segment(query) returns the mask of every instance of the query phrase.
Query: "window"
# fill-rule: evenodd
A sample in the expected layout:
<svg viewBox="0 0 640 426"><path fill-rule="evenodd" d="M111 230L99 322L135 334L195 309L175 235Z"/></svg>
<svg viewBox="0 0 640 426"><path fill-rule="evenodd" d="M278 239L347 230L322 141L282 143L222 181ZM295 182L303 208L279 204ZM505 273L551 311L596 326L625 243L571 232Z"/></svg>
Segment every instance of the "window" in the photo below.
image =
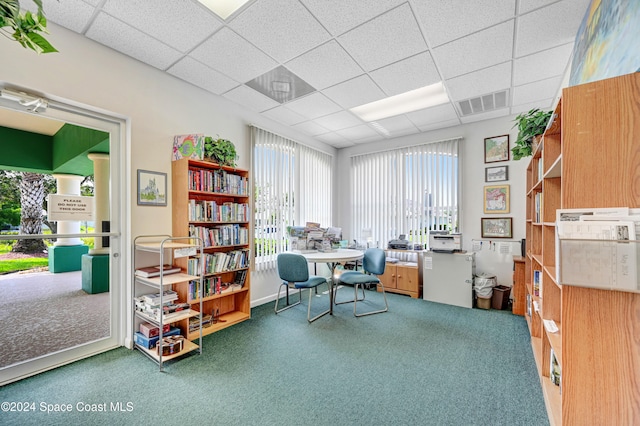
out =
<svg viewBox="0 0 640 426"><path fill-rule="evenodd" d="M351 158L351 175L353 210L351 228L361 242L368 242L385 248L388 241L404 233L411 242L428 245L428 230L442 230L457 232L459 225L459 166L458 147L460 138L388 151L356 156Z"/></svg>
<svg viewBox="0 0 640 426"><path fill-rule="evenodd" d="M252 175L254 183L254 201L255 267L258 271L276 267L276 254L288 249L287 227L296 226L310 222L316 222L329 227L332 223L332 156L256 127L251 127L253 154Z"/></svg>

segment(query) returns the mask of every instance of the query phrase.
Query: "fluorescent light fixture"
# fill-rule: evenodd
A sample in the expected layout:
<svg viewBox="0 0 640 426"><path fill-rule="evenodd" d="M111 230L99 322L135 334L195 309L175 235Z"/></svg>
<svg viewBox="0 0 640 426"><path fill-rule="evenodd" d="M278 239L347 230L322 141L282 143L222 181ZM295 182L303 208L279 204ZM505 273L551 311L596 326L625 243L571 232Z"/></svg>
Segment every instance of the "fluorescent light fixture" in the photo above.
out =
<svg viewBox="0 0 640 426"><path fill-rule="evenodd" d="M226 19L250 0L197 0L205 6L223 19Z"/></svg>
<svg viewBox="0 0 640 426"><path fill-rule="evenodd" d="M434 84L366 104L349 109L364 121L369 122L406 113L446 103L449 99L442 82Z"/></svg>

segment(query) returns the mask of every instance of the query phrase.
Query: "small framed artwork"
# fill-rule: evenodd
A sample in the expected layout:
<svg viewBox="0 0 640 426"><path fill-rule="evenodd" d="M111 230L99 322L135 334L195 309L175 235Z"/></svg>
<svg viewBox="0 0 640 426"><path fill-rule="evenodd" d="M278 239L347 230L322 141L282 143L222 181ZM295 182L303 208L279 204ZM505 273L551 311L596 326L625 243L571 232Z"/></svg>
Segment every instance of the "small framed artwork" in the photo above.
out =
<svg viewBox="0 0 640 426"><path fill-rule="evenodd" d="M502 135L486 138L484 140L484 162L489 163L505 161L509 161L509 135Z"/></svg>
<svg viewBox="0 0 640 426"><path fill-rule="evenodd" d="M509 207L510 185L498 185L484 186L484 213L509 213Z"/></svg>
<svg viewBox="0 0 640 426"><path fill-rule="evenodd" d="M493 182L508 181L508 166L504 166L500 166L490 167L485 168L485 182Z"/></svg>
<svg viewBox="0 0 640 426"><path fill-rule="evenodd" d="M137 205L166 206L167 204L166 190L167 186L167 174L165 173L143 170L138 169L137 174Z"/></svg>
<svg viewBox="0 0 640 426"><path fill-rule="evenodd" d="M481 238L512 238L512 217L502 217L500 218L481 218Z"/></svg>

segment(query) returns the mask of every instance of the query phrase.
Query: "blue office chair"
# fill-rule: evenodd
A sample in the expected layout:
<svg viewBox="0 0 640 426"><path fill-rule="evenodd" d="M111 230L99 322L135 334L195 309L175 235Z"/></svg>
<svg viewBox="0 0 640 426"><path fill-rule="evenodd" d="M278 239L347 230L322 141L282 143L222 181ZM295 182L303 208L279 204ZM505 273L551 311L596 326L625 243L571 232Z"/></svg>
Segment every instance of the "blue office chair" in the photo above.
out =
<svg viewBox="0 0 640 426"><path fill-rule="evenodd" d="M358 317L363 316L386 312L388 311L388 305L385 291L383 283L378 279L377 275L383 275L386 266L385 257L385 253L382 249L376 248L369 248L364 252L363 265L364 273L359 271L346 271L341 274L338 281L338 286L334 292L334 304L338 305L348 303L354 303L354 316ZM385 305L384 309L376 310L363 313L357 313L357 302L361 302L365 300L365 295L364 286L374 284L381 288ZM354 300L336 302L337 292L340 284L350 285L354 287ZM362 288L362 298L358 298L358 287Z"/></svg>
<svg viewBox="0 0 640 426"><path fill-rule="evenodd" d="M330 312L330 308L312 318L310 317L311 311L311 302L313 295L312 288L316 288L320 285L326 283L326 278L309 274L307 261L302 255L291 253L279 253L277 259L278 273L282 282L279 288L274 310L276 314L288 309L301 303L301 297L302 289L309 289L308 316L308 322L312 322ZM298 290L299 298L298 302L289 305L289 289L293 289ZM282 308L278 309L281 290L283 286L286 288L286 306Z"/></svg>

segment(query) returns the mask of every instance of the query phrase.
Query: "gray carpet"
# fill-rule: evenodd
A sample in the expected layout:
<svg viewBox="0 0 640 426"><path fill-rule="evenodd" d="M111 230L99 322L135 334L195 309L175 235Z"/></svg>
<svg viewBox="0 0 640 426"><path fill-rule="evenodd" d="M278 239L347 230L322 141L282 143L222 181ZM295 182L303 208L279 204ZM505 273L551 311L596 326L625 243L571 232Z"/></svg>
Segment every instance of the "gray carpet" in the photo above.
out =
<svg viewBox="0 0 640 426"><path fill-rule="evenodd" d="M54 274L49 272L17 273L0 276L0 343L0 368L91 341L109 336L109 293L90 295L82 290L81 271Z"/></svg>
<svg viewBox="0 0 640 426"><path fill-rule="evenodd" d="M138 352L121 348L0 388L0 402L34 402L35 412L0 412L0 423L20 425L39 424L127 425L190 424L223 425L547 425L548 421L524 318L504 311L471 310L388 294L390 312L362 318L353 318L351 305L338 305L333 317L326 316L311 324L306 322L306 304L275 315L272 303L254 308L250 320L204 338L204 353L169 364L161 374L157 366ZM45 404L70 404L71 412L44 413ZM380 294L367 291L367 300L380 301ZM108 411L90 413L80 409L93 408ZM314 302L327 302L325 296L316 298ZM115 411L119 403L124 411Z"/></svg>

